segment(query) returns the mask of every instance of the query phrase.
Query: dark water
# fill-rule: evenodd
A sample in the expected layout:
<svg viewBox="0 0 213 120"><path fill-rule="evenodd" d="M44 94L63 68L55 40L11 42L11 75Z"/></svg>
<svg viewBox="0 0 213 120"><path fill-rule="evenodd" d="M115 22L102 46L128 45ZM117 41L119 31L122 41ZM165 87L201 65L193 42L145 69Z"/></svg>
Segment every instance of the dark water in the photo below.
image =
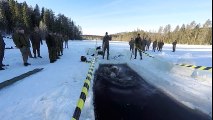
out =
<svg viewBox="0 0 213 120"><path fill-rule="evenodd" d="M100 65L98 71L96 71L93 89L94 93L94 100L95 120L210 120L211 118L205 114L195 110L193 110L179 103L170 97L166 95L148 83L125 64L118 65Z"/></svg>

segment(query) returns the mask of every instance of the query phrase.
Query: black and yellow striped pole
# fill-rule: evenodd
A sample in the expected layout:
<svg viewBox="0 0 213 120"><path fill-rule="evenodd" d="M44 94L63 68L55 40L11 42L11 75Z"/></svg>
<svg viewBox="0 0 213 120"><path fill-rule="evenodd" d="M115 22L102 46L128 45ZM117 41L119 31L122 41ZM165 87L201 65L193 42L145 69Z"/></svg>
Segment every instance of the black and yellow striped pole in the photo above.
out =
<svg viewBox="0 0 213 120"><path fill-rule="evenodd" d="M81 112L84 106L84 104L86 100L86 98L88 94L90 86L90 84L93 74L95 64L96 60L96 58L95 56L91 62L89 70L87 74L86 81L85 79L84 84L81 92L80 97L79 99L73 115L72 120L79 120Z"/></svg>
<svg viewBox="0 0 213 120"><path fill-rule="evenodd" d="M147 56L153 58L155 57L153 56L152 56L144 51L137 47L137 49Z"/></svg>
<svg viewBox="0 0 213 120"><path fill-rule="evenodd" d="M212 67L198 66L186 64L174 64L176 65L186 67L192 68L200 70L204 70L212 72ZM150 55L144 51L142 51L142 50L138 48L141 52L148 56L149 57L154 58L156 58Z"/></svg>
<svg viewBox="0 0 213 120"><path fill-rule="evenodd" d="M154 58L154 57L144 51L141 52L143 53L147 56L149 57Z"/></svg>
<svg viewBox="0 0 213 120"><path fill-rule="evenodd" d="M180 66L192 68L200 70L206 70L212 72L212 67L198 66L185 64L175 64Z"/></svg>

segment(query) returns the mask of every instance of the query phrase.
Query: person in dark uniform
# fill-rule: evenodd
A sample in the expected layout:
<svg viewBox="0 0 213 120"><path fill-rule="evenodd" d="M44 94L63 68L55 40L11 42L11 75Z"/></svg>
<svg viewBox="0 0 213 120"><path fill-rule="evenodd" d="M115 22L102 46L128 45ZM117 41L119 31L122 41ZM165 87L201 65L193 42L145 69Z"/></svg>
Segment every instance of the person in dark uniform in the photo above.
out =
<svg viewBox="0 0 213 120"><path fill-rule="evenodd" d="M40 43L42 45L43 44L42 41L41 35L39 33L39 29L40 28L36 27L35 26L34 31L31 35L31 41L33 49L34 57L35 59L36 57L36 52L38 56L40 58L42 58L40 54Z"/></svg>
<svg viewBox="0 0 213 120"><path fill-rule="evenodd" d="M129 42L130 47L130 51L132 51L133 53L134 47L134 39L132 37L131 40Z"/></svg>
<svg viewBox="0 0 213 120"><path fill-rule="evenodd" d="M64 38L65 44L65 48L68 48L68 39L69 39L67 35L66 34Z"/></svg>
<svg viewBox="0 0 213 120"><path fill-rule="evenodd" d="M161 40L159 44L159 51L162 52L162 47L163 49L164 44L163 40Z"/></svg>
<svg viewBox="0 0 213 120"><path fill-rule="evenodd" d="M14 44L15 42L16 47L20 49L22 55L24 66L27 66L32 64L28 63L29 52L30 46L30 42L26 34L25 33L24 29L20 27L20 29L19 27L13 35L12 37L13 39Z"/></svg>
<svg viewBox="0 0 213 120"><path fill-rule="evenodd" d="M146 49L146 51L148 51L151 44L151 38L149 38L147 42Z"/></svg>
<svg viewBox="0 0 213 120"><path fill-rule="evenodd" d="M135 58L133 59L136 59L137 55L137 51L139 51L141 61L142 59L142 49L141 51L142 47L142 41L139 33L138 35L135 39Z"/></svg>
<svg viewBox="0 0 213 120"><path fill-rule="evenodd" d="M142 46L141 50L144 51L145 51L145 48L147 44L147 40L146 37L142 37L144 38L141 40L141 48Z"/></svg>
<svg viewBox="0 0 213 120"><path fill-rule="evenodd" d="M104 36L102 45L103 49L103 60L105 55L106 49L107 51L107 60L109 60L109 42L111 39L111 38L108 34L108 32L106 32L105 36Z"/></svg>
<svg viewBox="0 0 213 120"><path fill-rule="evenodd" d="M175 52L176 51L176 47L177 41L176 40L172 43L173 47L173 51L171 52Z"/></svg>
<svg viewBox="0 0 213 120"><path fill-rule="evenodd" d="M155 40L152 45L153 47L153 48L154 53L157 47L157 40Z"/></svg>
<svg viewBox="0 0 213 120"><path fill-rule="evenodd" d="M59 47L60 45L59 49L60 47L60 54L62 57L63 53L63 47L64 39L62 34L59 34L59 39L60 43Z"/></svg>
<svg viewBox="0 0 213 120"><path fill-rule="evenodd" d="M49 32L46 37L45 40L46 38L46 43L48 48L49 56L50 63L54 63L56 60L56 45L54 36L52 32Z"/></svg>

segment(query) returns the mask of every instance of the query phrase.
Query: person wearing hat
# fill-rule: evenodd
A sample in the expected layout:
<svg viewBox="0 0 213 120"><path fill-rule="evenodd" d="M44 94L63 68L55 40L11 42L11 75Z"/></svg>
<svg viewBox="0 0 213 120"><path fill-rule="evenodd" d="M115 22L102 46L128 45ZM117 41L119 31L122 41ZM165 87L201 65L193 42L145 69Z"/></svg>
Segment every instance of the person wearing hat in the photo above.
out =
<svg viewBox="0 0 213 120"><path fill-rule="evenodd" d="M29 53L30 43L28 38L25 34L24 29L20 27L21 28L16 29L16 31L12 36L13 41L17 48L20 49L21 55L22 53L23 62L24 66L32 65L29 63L28 62Z"/></svg>
<svg viewBox="0 0 213 120"><path fill-rule="evenodd" d="M103 38L102 49L103 47L103 60L105 55L106 49L107 51L107 60L109 60L109 40L111 40L111 38L108 34L108 32L106 32L104 37Z"/></svg>

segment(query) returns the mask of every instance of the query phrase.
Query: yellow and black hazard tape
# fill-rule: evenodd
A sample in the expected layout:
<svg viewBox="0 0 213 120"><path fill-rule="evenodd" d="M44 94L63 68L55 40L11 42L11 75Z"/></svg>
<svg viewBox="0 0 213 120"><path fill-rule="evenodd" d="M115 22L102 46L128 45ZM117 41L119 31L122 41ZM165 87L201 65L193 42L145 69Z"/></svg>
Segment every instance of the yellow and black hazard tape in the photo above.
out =
<svg viewBox="0 0 213 120"><path fill-rule="evenodd" d="M86 81L85 79L84 84L81 92L80 97L79 99L73 115L72 120L79 120L81 112L84 106L85 100L86 102L86 98L88 94L90 86L90 84L93 74L95 64L96 60L96 58L95 56L91 62L88 73L87 74Z"/></svg>
<svg viewBox="0 0 213 120"><path fill-rule="evenodd" d="M194 68L194 69L203 70L212 71L212 67L198 66L185 64L175 64L177 65L185 67Z"/></svg>
<svg viewBox="0 0 213 120"><path fill-rule="evenodd" d="M140 51L145 54L145 55L149 57L154 58L154 56L152 56L139 48L138 47L139 51Z"/></svg>
<svg viewBox="0 0 213 120"><path fill-rule="evenodd" d="M154 57L144 51L142 51L145 55L149 57L154 58Z"/></svg>
<svg viewBox="0 0 213 120"><path fill-rule="evenodd" d="M198 66L185 64L175 64L177 65L185 67L194 68L194 69L203 70L211 71L212 73L212 67ZM156 58L150 55L144 51L138 48L141 52L148 56L149 57L154 58Z"/></svg>
<svg viewBox="0 0 213 120"><path fill-rule="evenodd" d="M84 61L87 63L91 63L93 61Z"/></svg>

